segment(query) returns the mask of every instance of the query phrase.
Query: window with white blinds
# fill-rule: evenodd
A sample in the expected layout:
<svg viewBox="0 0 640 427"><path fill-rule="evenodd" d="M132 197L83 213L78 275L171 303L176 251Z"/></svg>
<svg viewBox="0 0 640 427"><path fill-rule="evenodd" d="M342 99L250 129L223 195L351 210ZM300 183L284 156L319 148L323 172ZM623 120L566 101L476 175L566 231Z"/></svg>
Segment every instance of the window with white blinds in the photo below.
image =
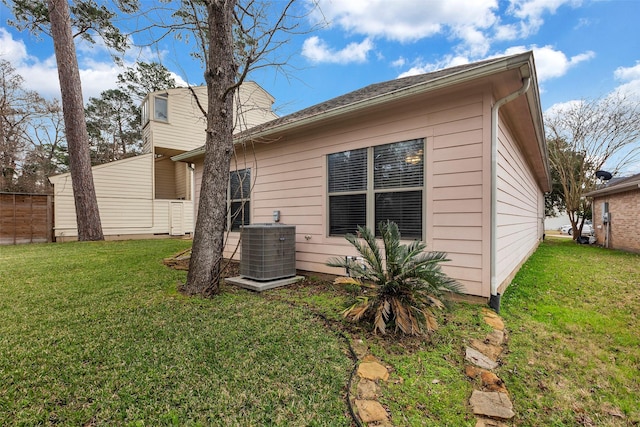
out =
<svg viewBox="0 0 640 427"><path fill-rule="evenodd" d="M239 231L243 225L250 225L250 201L251 179L251 170L248 168L231 172L230 175L228 191L227 225L227 229L231 228L231 231Z"/></svg>
<svg viewBox="0 0 640 427"><path fill-rule="evenodd" d="M343 235L356 232L358 226L365 226L377 232L377 223L388 219L397 223L403 238L413 238L422 239L424 179L424 139L417 139L331 154L328 158L329 235Z"/></svg>

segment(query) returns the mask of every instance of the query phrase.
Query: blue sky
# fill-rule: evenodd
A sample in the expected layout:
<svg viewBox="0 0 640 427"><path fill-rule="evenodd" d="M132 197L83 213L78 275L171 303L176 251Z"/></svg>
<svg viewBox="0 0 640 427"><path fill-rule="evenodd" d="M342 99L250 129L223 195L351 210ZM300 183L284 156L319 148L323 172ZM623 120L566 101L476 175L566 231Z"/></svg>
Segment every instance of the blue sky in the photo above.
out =
<svg viewBox="0 0 640 427"><path fill-rule="evenodd" d="M286 114L373 83L526 50L534 50L543 109L583 98L599 97L621 88L640 97L640 27L637 23L640 13L640 0L322 0L318 0L322 16L317 11L309 15L304 23L308 28L323 22L320 29L293 37L283 52L289 59L288 75L267 70L250 76L275 97L277 114ZM39 40L26 33L20 33L8 25L9 12L3 4L0 8L0 57L9 60L24 78L26 86L48 96L57 96L59 91L51 40L46 36ZM137 58L160 61L183 80L195 84L202 83L202 65L185 54L189 49L181 42L169 37L156 46L130 50L126 59L131 64ZM85 99L115 85L118 69L101 46L80 44L78 50ZM133 37L135 43L144 44L141 34ZM309 0L299 0L304 7Z"/></svg>

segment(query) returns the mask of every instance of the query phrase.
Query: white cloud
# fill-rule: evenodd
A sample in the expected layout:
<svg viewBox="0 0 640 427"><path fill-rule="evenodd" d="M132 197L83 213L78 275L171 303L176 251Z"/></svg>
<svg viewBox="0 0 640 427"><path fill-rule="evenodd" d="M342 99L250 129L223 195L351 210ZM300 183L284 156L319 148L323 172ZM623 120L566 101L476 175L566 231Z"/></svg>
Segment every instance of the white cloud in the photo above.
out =
<svg viewBox="0 0 640 427"><path fill-rule="evenodd" d="M521 46L513 46L497 56L507 55L511 55L524 52L533 49L538 81L543 82L547 80L563 76L572 68L583 62L591 60L595 57L595 53L591 51L587 51L568 58L564 52L555 49L551 46L538 47L534 45L529 47Z"/></svg>
<svg viewBox="0 0 640 427"><path fill-rule="evenodd" d="M392 61L391 65L394 67L401 67L405 65L406 63L406 59L403 57L399 57L399 58L393 61Z"/></svg>
<svg viewBox="0 0 640 427"><path fill-rule="evenodd" d="M317 63L332 63L345 64L354 62L359 63L366 62L368 53L373 49L374 44L368 37L360 43L351 43L342 49L338 50L333 49L323 40L316 36L312 36L304 41L302 51L302 55L306 57L311 61Z"/></svg>
<svg viewBox="0 0 640 427"><path fill-rule="evenodd" d="M452 35L461 39L468 44L472 44L478 37L474 30L490 28L497 20L496 13L498 6L498 0L475 0L471 2L464 0L431 0L427 3L423 0L355 0L344 1L318 0L319 10L315 16L318 20L326 19L330 26L338 26L350 33L359 34L374 38L378 37L401 42L410 42L440 34Z"/></svg>
<svg viewBox="0 0 640 427"><path fill-rule="evenodd" d="M550 46L538 47L534 45L532 46L516 46L509 48L504 51L484 58L487 59L519 54L533 49L538 81L543 82L547 80L563 76L572 68L583 62L593 59L596 56L594 52L589 51L578 54L568 58L564 52L557 50ZM461 55L447 55L437 62L425 63L419 59L414 62L409 70L402 73L398 77L403 77L431 72L437 70L465 64L477 60L471 56ZM639 63L637 72L640 73L640 63ZM626 71L620 71L620 74L629 73Z"/></svg>
<svg viewBox="0 0 640 427"><path fill-rule="evenodd" d="M640 61L637 61L635 66L629 67L621 67L617 68L614 72L614 77L619 80L626 81L640 80Z"/></svg>
<svg viewBox="0 0 640 427"><path fill-rule="evenodd" d="M24 80L24 87L37 92L47 98L60 98L60 92L56 60L54 55L41 59L30 55L24 42L18 39L14 39L13 35L4 28L0 28L0 57L10 60L16 71ZM99 45L94 46L95 50L81 44L78 50L80 74L82 84L83 94L85 101L90 97L96 97L104 90L115 87L116 79L119 70L112 61L103 62L92 59L101 49Z"/></svg>
<svg viewBox="0 0 640 427"><path fill-rule="evenodd" d="M47 98L60 98L60 92L56 60L54 54L43 59L30 55L24 42L19 39L14 39L13 35L4 28L0 27L0 58L10 61L16 71L24 80L24 87L37 92ZM122 73L123 69L115 64L109 53L108 48L97 38L97 42L93 44L83 41L77 41L77 51L83 95L85 102L91 97L98 97L102 91L116 87L117 75ZM131 48L125 55L125 66L131 66L137 61L161 61L167 52L145 48ZM178 85L187 86L186 82L180 76L173 74Z"/></svg>
<svg viewBox="0 0 640 427"><path fill-rule="evenodd" d="M511 0L511 4L507 10L507 14L519 19L517 37L526 37L537 32L544 22L543 17L546 13L554 14L561 6L568 5L572 7L577 7L582 4L582 0Z"/></svg>
<svg viewBox="0 0 640 427"><path fill-rule="evenodd" d="M414 64L409 70L398 75L399 78L422 74L431 72L442 69L466 64L470 62L469 57L461 56L448 55L438 62L426 63L419 59Z"/></svg>
<svg viewBox="0 0 640 427"><path fill-rule="evenodd" d="M465 41L463 43L458 49L473 57L480 57L487 54L490 48L491 42L481 30L472 26L462 26L454 29L454 33L461 39Z"/></svg>
<svg viewBox="0 0 640 427"><path fill-rule="evenodd" d="M317 0L318 7L312 15L318 21L327 21L330 27L337 27L351 34L357 34L373 39L382 38L403 43L413 42L435 36L443 36L455 42L452 50L458 55L479 58L486 56L490 50L492 42L522 39L535 34L543 24L545 15L554 14L562 6L579 7L583 0L511 0L507 2L495 0L430 0L426 2L422 0L351 0L347 1L325 0Z"/></svg>
<svg viewBox="0 0 640 427"><path fill-rule="evenodd" d="M544 22L543 17L548 14L553 14L562 6L579 7L583 0L511 0L505 10L500 9L501 3L497 0L431 0L427 3L423 0L398 0L391 2L387 0L351 0L347 1L317 0L319 7L313 15L317 21L326 20L330 27L338 27L352 34L359 34L373 39L378 38L407 43L439 35L447 37L459 43L452 49L458 54L477 58L485 56L490 50L491 43L496 40L514 40L527 37L537 32Z"/></svg>
<svg viewBox="0 0 640 427"><path fill-rule="evenodd" d="M545 111L544 112L545 117L555 117L567 111L576 110L584 103L584 100L572 100L568 101L554 104Z"/></svg>
<svg viewBox="0 0 640 427"><path fill-rule="evenodd" d="M8 61L15 67L23 63L23 62L27 57L27 50L25 44L20 40L14 40L11 34L3 28L0 27L0 59Z"/></svg>
<svg viewBox="0 0 640 427"><path fill-rule="evenodd" d="M636 61L636 65L629 67L619 67L614 72L614 79L624 82L615 90L640 101L640 61Z"/></svg>

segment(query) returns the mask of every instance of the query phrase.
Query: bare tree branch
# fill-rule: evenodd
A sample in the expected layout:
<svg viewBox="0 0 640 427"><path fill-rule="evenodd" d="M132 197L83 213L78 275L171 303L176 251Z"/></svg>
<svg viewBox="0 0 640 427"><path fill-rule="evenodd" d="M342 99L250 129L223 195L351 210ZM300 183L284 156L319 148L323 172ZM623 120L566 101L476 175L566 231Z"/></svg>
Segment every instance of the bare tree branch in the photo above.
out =
<svg viewBox="0 0 640 427"><path fill-rule="evenodd" d="M580 236L586 213L590 210L590 203L583 195L596 188L597 181L595 172L604 168L615 175L640 158L640 102L617 92L605 97L593 100L581 100L551 111L545 116L545 122L551 167L556 171L562 188L563 198L573 229L574 238Z"/></svg>

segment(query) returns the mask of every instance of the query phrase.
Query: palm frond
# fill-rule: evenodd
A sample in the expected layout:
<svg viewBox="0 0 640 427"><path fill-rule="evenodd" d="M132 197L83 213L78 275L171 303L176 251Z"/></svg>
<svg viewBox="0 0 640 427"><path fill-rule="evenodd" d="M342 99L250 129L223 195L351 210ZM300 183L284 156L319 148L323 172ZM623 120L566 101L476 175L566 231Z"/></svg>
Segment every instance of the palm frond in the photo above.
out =
<svg viewBox="0 0 640 427"><path fill-rule="evenodd" d="M442 298L448 292L456 293L461 291L461 285L441 271L441 263L448 261L446 252L425 252L426 246L423 242L415 241L405 245L400 243L400 233L397 224L387 221L379 224L385 258L383 259L374 233L363 227L359 227L359 237L350 234L345 238L356 248L364 261L364 267L358 263L349 263L346 259L332 258L329 265L349 268L359 278L339 278L335 283L351 284L371 287L371 291L357 301L343 312L345 316L353 320L367 319L373 322L373 330L384 334L390 325L394 326L396 331L411 335L416 335L437 330L437 322L433 310L445 308L445 302Z"/></svg>
<svg viewBox="0 0 640 427"><path fill-rule="evenodd" d="M380 274L384 272L383 265L383 260L374 234L367 227L358 227L359 238L353 235L348 235L344 237L356 248L370 268L370 272L364 273L371 279L376 276L376 281L384 280L384 276Z"/></svg>
<svg viewBox="0 0 640 427"><path fill-rule="evenodd" d="M432 332L438 329L438 325L435 316L429 311L424 311L425 319L425 326L428 332Z"/></svg>
<svg viewBox="0 0 640 427"><path fill-rule="evenodd" d="M368 297L357 297L356 302L352 305L343 311L342 313L345 318L350 318L354 321L359 321L366 314L370 307L370 302Z"/></svg>
<svg viewBox="0 0 640 427"><path fill-rule="evenodd" d="M445 307L443 303L438 299L432 296L428 295L426 299L429 301L430 305L437 308L442 309Z"/></svg>
<svg viewBox="0 0 640 427"><path fill-rule="evenodd" d="M387 274L386 275L387 279L395 275L395 271L399 268L399 260L401 252L402 252L400 242L400 233L397 224L394 222L387 221L385 222L380 222L378 226L383 243L385 253L386 269Z"/></svg>
<svg viewBox="0 0 640 427"><path fill-rule="evenodd" d="M387 333L386 332L386 323L388 322L391 312L391 308L389 302L385 300L380 304L376 310L374 321L374 331L379 331L383 334Z"/></svg>
<svg viewBox="0 0 640 427"><path fill-rule="evenodd" d="M361 286L362 282L356 278L352 277L347 277L341 276L334 279L334 284L350 285L354 285Z"/></svg>

